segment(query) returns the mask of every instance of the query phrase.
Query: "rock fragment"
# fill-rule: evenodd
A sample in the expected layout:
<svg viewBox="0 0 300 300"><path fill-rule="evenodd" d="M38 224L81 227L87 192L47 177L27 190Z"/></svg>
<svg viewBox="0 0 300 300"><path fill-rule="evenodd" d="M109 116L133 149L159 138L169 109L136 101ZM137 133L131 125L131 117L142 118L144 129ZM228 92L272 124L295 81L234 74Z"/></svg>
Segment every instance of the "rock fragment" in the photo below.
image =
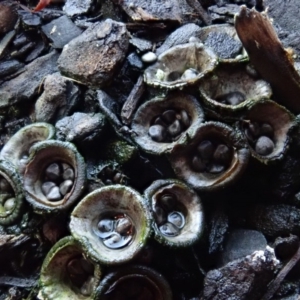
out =
<svg viewBox="0 0 300 300"><path fill-rule="evenodd" d="M1 62L0 63L0 78L4 78L6 76L10 75L23 69L24 65L24 64L16 60L11 59L13 60L8 60Z"/></svg>
<svg viewBox="0 0 300 300"><path fill-rule="evenodd" d="M264 293L267 285L272 279L274 277L276 268L279 263L276 259L273 250L267 247L265 251L261 250L255 252L251 255L249 255L242 259L239 259L229 263L222 268L209 271L206 276L204 282L204 287L202 300L219 299L217 300L240 299L260 300Z"/></svg>
<svg viewBox="0 0 300 300"><path fill-rule="evenodd" d="M212 23L225 23L234 24L234 15L238 13L240 8L240 6L236 4L225 4L220 7L217 5L213 5L208 8L212 21Z"/></svg>
<svg viewBox="0 0 300 300"><path fill-rule="evenodd" d="M151 42L147 40L135 37L132 37L129 41L135 48L136 46L136 48L138 52L142 52L151 51L152 47L153 47L152 42Z"/></svg>
<svg viewBox="0 0 300 300"><path fill-rule="evenodd" d="M78 112L69 117L66 117L57 122L55 125L57 132L57 137L62 140L65 140L71 142L86 142L91 141L95 139L100 136L104 129L106 122L105 117L100 113L95 114L91 113L92 114L80 113Z"/></svg>
<svg viewBox="0 0 300 300"><path fill-rule="evenodd" d="M199 22L200 16L199 12L194 9L190 4L189 6L189 1L183 0L169 0L165 1L155 0L150 1L144 0L124 0L119 2L123 10L135 21L171 21L179 23L195 21L193 22Z"/></svg>
<svg viewBox="0 0 300 300"><path fill-rule="evenodd" d="M52 46L55 48L61 49L62 48L69 42L73 39L78 36L82 33L82 30L77 27L67 16L62 16L59 18L55 19L49 23L43 26L42 25L42 30L47 37L52 41Z"/></svg>
<svg viewBox="0 0 300 300"><path fill-rule="evenodd" d="M253 230L239 229L230 232L224 248L224 250L221 254L220 260L222 266L232 261L243 257L251 254L256 251L263 250L267 247L267 242L264 236L261 232Z"/></svg>
<svg viewBox="0 0 300 300"><path fill-rule="evenodd" d="M57 72L57 67L56 62L59 55L54 51L37 59L30 63L25 67L25 71L15 78L5 82L0 86L0 107L6 107L12 104L21 102L25 102L35 96L38 92L41 83L45 76L52 73Z"/></svg>
<svg viewBox="0 0 300 300"><path fill-rule="evenodd" d="M58 73L57 73L46 76L44 83L44 91L37 101L35 105L35 120L39 122L49 122L49 123L57 121L69 114L77 103L79 98L79 90L77 86L72 82L63 77Z"/></svg>
<svg viewBox="0 0 300 300"><path fill-rule="evenodd" d="M93 5L94 1L95 0L67 0L63 8L66 14L67 15L71 17L76 15L80 15L88 13L91 9Z"/></svg>
<svg viewBox="0 0 300 300"><path fill-rule="evenodd" d="M156 54L159 55L167 50L172 47L181 44L188 43L190 38L197 35L201 30L201 28L195 24L193 23L189 23L180 27L170 34L161 46L157 49Z"/></svg>
<svg viewBox="0 0 300 300"><path fill-rule="evenodd" d="M61 55L58 61L58 66L62 74L79 81L89 86L101 87L110 81L125 57L128 47L129 39L125 24L108 19L102 22L98 22L94 24L64 47Z"/></svg>

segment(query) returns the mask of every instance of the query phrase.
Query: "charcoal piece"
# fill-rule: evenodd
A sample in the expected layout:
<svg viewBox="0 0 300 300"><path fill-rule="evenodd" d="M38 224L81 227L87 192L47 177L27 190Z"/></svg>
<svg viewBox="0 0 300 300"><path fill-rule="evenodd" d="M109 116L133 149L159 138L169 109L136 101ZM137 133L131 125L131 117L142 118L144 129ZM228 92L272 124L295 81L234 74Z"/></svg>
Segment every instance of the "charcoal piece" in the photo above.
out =
<svg viewBox="0 0 300 300"><path fill-rule="evenodd" d="M4 54L5 54L7 49L9 45L12 41L16 34L16 32L17 31L13 30L9 32L0 40L0 60Z"/></svg>
<svg viewBox="0 0 300 300"><path fill-rule="evenodd" d="M18 13L21 18L22 21L24 25L28 27L35 28L40 27L42 23L41 24L41 19L39 15L35 13L32 13L28 10L19 10Z"/></svg>
<svg viewBox="0 0 300 300"><path fill-rule="evenodd" d="M58 66L62 74L79 81L86 85L100 87L106 84L113 76L125 57L128 47L128 33L124 24L108 19L104 21L95 23L79 36L71 41L64 48L58 62Z"/></svg>
<svg viewBox="0 0 300 300"><path fill-rule="evenodd" d="M106 122L104 115L100 113L95 114L93 113L89 114L77 112L73 114L73 115L69 117L65 117L56 123L55 125L57 132L56 131L57 138L61 140L65 140L71 142L82 142L80 143L90 142L94 140L102 134L104 130Z"/></svg>
<svg viewBox="0 0 300 300"><path fill-rule="evenodd" d="M211 17L212 21L212 23L224 23L234 24L234 16L239 12L240 8L240 6L236 4L226 4L220 7L217 5L213 5L208 8L208 11Z"/></svg>
<svg viewBox="0 0 300 300"><path fill-rule="evenodd" d="M291 234L290 236L286 237L280 237L276 238L276 239L273 246L274 246L274 248L276 256L277 257L282 260L283 259L288 259L292 257L296 252L299 247L299 240L298 236L294 235Z"/></svg>
<svg viewBox="0 0 300 300"><path fill-rule="evenodd" d="M63 14L64 16L64 12L61 10L53 8L49 9L46 8L40 11L39 10L39 15L43 21L45 23L49 22L62 16Z"/></svg>
<svg viewBox="0 0 300 300"><path fill-rule="evenodd" d="M67 15L71 17L76 15L80 15L88 13L92 8L93 6L94 0L67 0L63 8L66 14Z"/></svg>
<svg viewBox="0 0 300 300"><path fill-rule="evenodd" d="M220 256L220 265L223 266L232 261L246 256L251 254L256 251L265 249L267 245L267 242L264 236L261 232L253 230L236 229L236 230L231 231L229 235L225 244L224 249Z"/></svg>
<svg viewBox="0 0 300 300"><path fill-rule="evenodd" d="M142 60L140 58L135 52L132 52L132 53L128 55L127 59L132 68L142 69L144 65L143 64Z"/></svg>
<svg viewBox="0 0 300 300"><path fill-rule="evenodd" d="M133 45L139 52L142 52L151 51L152 47L153 47L152 42L151 42L147 40L135 37L132 37L129 41L129 43Z"/></svg>
<svg viewBox="0 0 300 300"><path fill-rule="evenodd" d="M12 57L10 58L23 58L29 51L34 49L35 45L35 43L33 42L28 42L28 43L23 46L23 47L16 51L13 51L10 56Z"/></svg>
<svg viewBox="0 0 300 300"><path fill-rule="evenodd" d="M62 77L59 73L55 73L47 76L44 82L44 91L37 101L35 105L35 120L43 122L55 122L68 115L72 111L74 107L77 103L79 99L79 90L77 86L72 82Z"/></svg>
<svg viewBox="0 0 300 300"><path fill-rule="evenodd" d="M5 76L10 75L16 72L24 67L24 64L19 62L20 61L14 60L9 60L1 62L0 63L0 78L4 78Z"/></svg>
<svg viewBox="0 0 300 300"><path fill-rule="evenodd" d="M252 209L248 211L247 224L256 229L260 231L268 237L272 238L280 236L287 236L290 234L300 235L300 209L297 208L290 205L280 204L278 205L257 205Z"/></svg>
<svg viewBox="0 0 300 300"><path fill-rule="evenodd" d="M21 33L22 34L20 34L14 39L13 44L14 48L17 49L18 49L25 45L29 41L27 36Z"/></svg>
<svg viewBox="0 0 300 300"><path fill-rule="evenodd" d="M6 107L12 104L20 102L25 102L37 95L41 83L45 76L52 73L57 72L57 67L56 62L58 57L57 53L54 51L50 53L37 59L25 66L25 71L15 78L5 82L0 86L0 107Z"/></svg>
<svg viewBox="0 0 300 300"><path fill-rule="evenodd" d="M209 271L206 275L204 281L203 300L218 299L218 300L237 299L243 299L260 300L265 291L267 285L274 277L276 268L279 263L276 259L273 249L267 248L265 251L261 250L247 256L242 259L236 260L228 264L221 268Z"/></svg>
<svg viewBox="0 0 300 300"><path fill-rule="evenodd" d="M156 54L159 55L167 50L172 47L181 44L188 43L190 38L190 37L197 36L197 35L201 30L201 28L195 24L191 23L182 26L177 29L171 33L160 47L156 50Z"/></svg>
<svg viewBox="0 0 300 300"><path fill-rule="evenodd" d="M299 285L297 281L296 282L292 282L288 280L284 280L280 285L273 299L280 300L298 300L299 298Z"/></svg>
<svg viewBox="0 0 300 300"><path fill-rule="evenodd" d="M213 215L211 221L209 236L209 253L211 254L216 252L219 250L223 250L223 243L227 233L228 229L228 217L224 212L220 211L216 211Z"/></svg>
<svg viewBox="0 0 300 300"><path fill-rule="evenodd" d="M27 63L32 61L39 57L44 50L46 49L46 45L45 45L44 41L40 40L35 46L33 50L27 55L24 61Z"/></svg>
<svg viewBox="0 0 300 300"><path fill-rule="evenodd" d="M52 43L52 46L55 48L61 49L68 43L73 39L80 35L83 31L77 27L67 16L62 16L58 18L43 26L42 25L42 30L43 32L48 38Z"/></svg>

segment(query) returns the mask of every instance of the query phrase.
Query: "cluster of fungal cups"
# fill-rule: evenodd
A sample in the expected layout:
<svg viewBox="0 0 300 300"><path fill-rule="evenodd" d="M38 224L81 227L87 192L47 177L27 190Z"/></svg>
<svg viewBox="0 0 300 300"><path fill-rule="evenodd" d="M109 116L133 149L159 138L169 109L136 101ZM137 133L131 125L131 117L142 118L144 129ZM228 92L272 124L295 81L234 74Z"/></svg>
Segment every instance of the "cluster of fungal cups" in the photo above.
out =
<svg viewBox="0 0 300 300"><path fill-rule="evenodd" d="M26 199L37 213L56 212L67 209L78 202L71 214L70 229L72 236L60 240L49 252L42 266L39 299L115 299L126 293L128 297L143 297L147 299L167 300L172 299L172 293L168 284L162 276L149 268L137 266L112 272L103 278L101 265L116 266L129 262L138 255L151 237L163 245L171 247L188 247L200 239L203 229L203 210L199 196L193 189L200 191L209 191L221 188L233 183L246 168L250 152L261 160L281 158L288 145L288 134L295 117L273 101L260 99L270 95L269 85L261 80L257 80L245 73L244 66L224 66L216 69L217 55L197 41L176 46L161 55L157 62L145 71L145 83L172 90L199 83L200 97L208 115L218 119L239 120L235 128L217 121L204 121L204 113L197 98L184 92L169 93L166 97L155 98L145 102L137 109L131 125L133 141L144 151L156 155L166 154L176 175L187 183L173 179L155 181L141 194L130 187L119 184L102 187L80 198L85 187L86 173L84 160L73 144L54 140L53 126L44 123L34 124L23 129L21 134L17 133L1 152L1 157L6 159L13 156L12 167L9 163L0 161L0 224L11 224L19 215L24 186ZM103 175L108 178L107 184L123 183L125 179L119 171L106 167ZM130 277L142 281L144 287L137 293L131 286ZM15 186L22 186L20 178L14 175L17 168L23 174L22 192ZM13 149L17 143L24 144L23 148L14 154ZM207 77L214 69L216 74Z"/></svg>
<svg viewBox="0 0 300 300"><path fill-rule="evenodd" d="M58 293L64 290L64 295L78 299L83 296L89 299L113 299L126 295L135 299L149 299L167 300L172 299L172 293L169 285L161 274L147 267L134 265L117 269L103 277L101 273L102 265L114 266L129 262L138 255L150 238L151 230L155 231L154 238L164 245L178 247L187 247L196 242L201 236L203 229L203 211L199 196L188 186L178 180L159 180L152 183L145 191L143 196L130 187L119 185L111 185L100 188L87 195L80 201L71 214L70 228L72 235L61 240L51 249L43 264L41 274L41 289L39 295L39 299L58 299ZM139 288L134 287L139 281Z"/></svg>

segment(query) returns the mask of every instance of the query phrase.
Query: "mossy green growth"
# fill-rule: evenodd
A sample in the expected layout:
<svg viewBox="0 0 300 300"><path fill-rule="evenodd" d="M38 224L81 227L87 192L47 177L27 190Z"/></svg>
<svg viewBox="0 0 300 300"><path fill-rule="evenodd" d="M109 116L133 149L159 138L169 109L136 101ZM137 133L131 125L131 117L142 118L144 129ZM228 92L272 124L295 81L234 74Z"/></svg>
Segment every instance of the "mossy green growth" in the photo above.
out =
<svg viewBox="0 0 300 300"><path fill-rule="evenodd" d="M137 154L138 151L137 148L129 144L125 141L124 141L117 139L111 139L107 144L105 151L105 153L108 159L112 160L117 162L118 164L123 165L129 162L134 159L134 158Z"/></svg>

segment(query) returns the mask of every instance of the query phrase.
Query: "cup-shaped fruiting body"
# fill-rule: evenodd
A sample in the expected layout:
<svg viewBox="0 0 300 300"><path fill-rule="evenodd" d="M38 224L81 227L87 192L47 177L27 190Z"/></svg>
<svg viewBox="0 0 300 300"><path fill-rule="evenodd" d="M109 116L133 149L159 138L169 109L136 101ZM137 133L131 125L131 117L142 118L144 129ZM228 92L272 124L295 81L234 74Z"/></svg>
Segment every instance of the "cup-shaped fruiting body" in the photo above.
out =
<svg viewBox="0 0 300 300"><path fill-rule="evenodd" d="M24 198L23 189L22 183L19 175L14 166L9 162L4 160L0 160L0 225L9 225L14 223L21 217Z"/></svg>
<svg viewBox="0 0 300 300"><path fill-rule="evenodd" d="M244 133L246 139L249 145L250 150L253 157L266 164L283 158L287 150L290 141L289 132L295 125L295 116L285 108L273 101L269 100L263 100L253 103L248 108L248 110L238 125L240 130Z"/></svg>
<svg viewBox="0 0 300 300"><path fill-rule="evenodd" d="M211 191L221 188L233 183L240 176L247 166L250 152L245 142L240 133L229 126L219 122L207 122L199 127L193 138L187 145L179 145L175 147L169 157L169 159L176 174L196 190Z"/></svg>
<svg viewBox="0 0 300 300"><path fill-rule="evenodd" d="M239 64L230 64L220 65L215 71L213 75L206 78L200 83L200 95L203 101L204 106L211 115L220 119L221 120L225 118L236 118L238 114L241 114L251 102L257 101L263 98L270 98L272 91L269 84L263 80L255 78L246 71L247 66L243 63Z"/></svg>
<svg viewBox="0 0 300 300"><path fill-rule="evenodd" d="M24 188L26 192L25 196L27 200L33 207L37 213L48 212L56 212L62 210L66 210L76 202L82 193L85 185L86 177L86 169L84 159L79 153L74 145L68 142L51 140L37 143L30 149L29 160L24 173Z"/></svg>
<svg viewBox="0 0 300 300"><path fill-rule="evenodd" d="M163 276L156 271L148 267L137 265L130 265L132 266L127 266L110 273L104 277L96 291L96 299L99 300L128 299L144 299L167 300L173 299L171 289L168 283Z"/></svg>
<svg viewBox="0 0 300 300"><path fill-rule="evenodd" d="M172 247L185 247L190 246L200 238L203 231L204 225L203 209L199 196L189 187L185 184L177 180L158 180L152 183L145 191L145 196L148 201L151 209L155 239L162 244Z"/></svg>
<svg viewBox="0 0 300 300"><path fill-rule="evenodd" d="M169 96L166 98L155 98L141 105L135 115L132 125L132 137L139 146L145 151L154 154L162 154L168 152L177 144L184 143L186 139L191 137L203 121L204 117L203 111L198 101L192 96L181 93L177 93Z"/></svg>
<svg viewBox="0 0 300 300"><path fill-rule="evenodd" d="M30 149L35 143L46 140L53 139L55 134L55 129L53 125L46 123L41 122L31 124L24 127L15 133L8 141L2 149L0 155L1 158L8 160L13 164L21 174L23 173L27 163Z"/></svg>
<svg viewBox="0 0 300 300"><path fill-rule="evenodd" d="M248 60L248 56L238 36L234 26L227 24L217 24L219 25L214 25L203 27L199 31L196 36L204 45L214 51L218 57L219 63L232 63L241 61Z"/></svg>
<svg viewBox="0 0 300 300"><path fill-rule="evenodd" d="M85 246L87 251L91 257L100 262L106 264L117 264L129 261L138 254L145 244L150 234L150 213L145 200L138 192L128 187L121 185L114 185L100 188L89 194L77 205L71 215L70 229L73 236Z"/></svg>
<svg viewBox="0 0 300 300"><path fill-rule="evenodd" d="M178 88L193 84L195 83L204 76L212 71L216 66L218 62L217 57L209 48L203 46L203 44L195 42L196 43L189 43L175 46L166 51L159 56L157 62L153 65L147 68L144 73L144 79L147 84L163 88L172 89Z"/></svg>
<svg viewBox="0 0 300 300"><path fill-rule="evenodd" d="M43 263L40 275L40 290L38 296L39 299L44 300L63 300L67 299L82 300L86 300L95 299L95 293L101 277L101 270L99 265L88 258L81 245L72 237L68 236L57 242L48 253Z"/></svg>

